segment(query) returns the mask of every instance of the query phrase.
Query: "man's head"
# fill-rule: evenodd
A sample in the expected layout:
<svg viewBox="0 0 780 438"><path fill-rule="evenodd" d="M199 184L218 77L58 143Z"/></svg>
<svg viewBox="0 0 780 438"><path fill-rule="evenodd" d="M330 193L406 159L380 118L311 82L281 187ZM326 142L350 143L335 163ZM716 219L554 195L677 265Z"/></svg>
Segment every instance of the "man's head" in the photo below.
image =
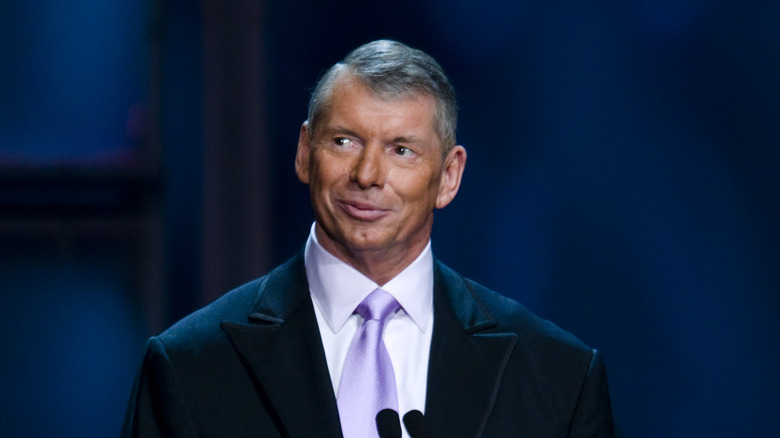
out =
<svg viewBox="0 0 780 438"><path fill-rule="evenodd" d="M333 86L337 79L345 74L353 75L378 96L388 99L395 99L415 94L429 95L436 102L435 129L442 145L442 155L445 156L456 143L457 105L455 92L442 68L432 57L421 51L392 40L379 40L364 45L349 53L345 59L331 67L321 78L312 94L309 104L308 119L310 134L315 132L322 118L327 116L333 92Z"/></svg>
<svg viewBox="0 0 780 438"><path fill-rule="evenodd" d="M370 82L366 82L365 67L362 78L347 62L331 69L315 92L310 119L302 124L295 164L298 179L309 185L316 222L316 236L324 248L381 285L396 275L413 261L426 246L432 229L434 209L446 206L457 194L466 160L465 148L454 145L444 149L442 138L454 137L454 126L442 133L442 102L429 88L433 82L412 80L399 73L405 62L386 62L387 75L379 64L372 63ZM389 44L396 51L415 54L411 58L436 64L429 56L394 42L377 42L358 48L349 58L383 58ZM446 78L436 65L439 76L446 84ZM455 110L453 97L449 109ZM454 116L446 118L454 123ZM448 94L453 91L447 84Z"/></svg>

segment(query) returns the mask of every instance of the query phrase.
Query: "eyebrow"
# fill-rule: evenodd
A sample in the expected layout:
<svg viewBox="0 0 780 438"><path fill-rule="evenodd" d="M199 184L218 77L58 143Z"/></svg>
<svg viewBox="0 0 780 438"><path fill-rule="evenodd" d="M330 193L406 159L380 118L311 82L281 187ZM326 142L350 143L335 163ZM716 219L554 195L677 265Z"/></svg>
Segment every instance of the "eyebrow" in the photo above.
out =
<svg viewBox="0 0 780 438"><path fill-rule="evenodd" d="M399 136L401 137L396 137L393 141L393 143L418 144L423 140L417 138L416 136Z"/></svg>
<svg viewBox="0 0 780 438"><path fill-rule="evenodd" d="M340 125L334 126L326 126L323 132L329 135L336 134L341 134L359 138L361 137L358 134L350 129L347 128Z"/></svg>
<svg viewBox="0 0 780 438"><path fill-rule="evenodd" d="M324 133L328 135L341 134L353 137L363 139L360 135L354 131L350 129L340 125L333 126L325 126ZM417 137L413 135L407 136L399 136L394 138L390 143L394 143L417 144L423 141Z"/></svg>

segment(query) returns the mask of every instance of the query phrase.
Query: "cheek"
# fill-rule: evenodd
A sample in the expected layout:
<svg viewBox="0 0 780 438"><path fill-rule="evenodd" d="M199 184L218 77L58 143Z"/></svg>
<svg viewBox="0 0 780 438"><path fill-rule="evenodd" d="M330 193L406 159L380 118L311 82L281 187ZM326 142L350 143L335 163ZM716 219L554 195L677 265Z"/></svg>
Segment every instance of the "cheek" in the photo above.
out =
<svg viewBox="0 0 780 438"><path fill-rule="evenodd" d="M397 185L396 193L403 199L405 203L415 211L432 209L435 204L438 193L438 186L437 181L432 180L430 175L419 175L415 176L409 176Z"/></svg>
<svg viewBox="0 0 780 438"><path fill-rule="evenodd" d="M337 159L337 157L324 157L318 154L314 162L310 171L312 178L317 180L317 184L321 187L327 187L332 186L348 178L350 168L349 161L342 159Z"/></svg>
<svg viewBox="0 0 780 438"><path fill-rule="evenodd" d="M313 203L328 210L332 209L332 199L339 196L344 178L339 172L334 172L332 168L321 167L313 171L309 185Z"/></svg>

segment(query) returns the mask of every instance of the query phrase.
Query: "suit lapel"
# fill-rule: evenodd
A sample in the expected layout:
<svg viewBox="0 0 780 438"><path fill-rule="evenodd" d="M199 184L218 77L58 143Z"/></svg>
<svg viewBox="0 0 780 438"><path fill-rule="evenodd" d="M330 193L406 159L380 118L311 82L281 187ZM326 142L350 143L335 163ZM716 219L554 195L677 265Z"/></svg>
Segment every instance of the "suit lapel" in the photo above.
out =
<svg viewBox="0 0 780 438"><path fill-rule="evenodd" d="M257 300L245 324L223 322L222 327L249 371L266 408L283 436L341 437L338 413L319 332L310 297L301 254L270 273L260 287Z"/></svg>
<svg viewBox="0 0 780 438"><path fill-rule="evenodd" d="M282 436L341 437L338 411L305 274L301 254L270 273L260 287L257 299L245 323L223 322L222 327L253 378L257 391ZM492 409L504 368L517 340L513 333L496 333L494 320L477 302L463 278L436 261L434 289L434 328L430 358L425 417L432 436L453 437L458 436L479 437Z"/></svg>
<svg viewBox="0 0 780 438"><path fill-rule="evenodd" d="M436 261L434 288L434 328L431 348L426 403L426 421L432 436L453 437L460 436L479 437L491 412L506 363L517 341L517 336L512 333L495 333L496 323L475 299L464 280L448 268Z"/></svg>

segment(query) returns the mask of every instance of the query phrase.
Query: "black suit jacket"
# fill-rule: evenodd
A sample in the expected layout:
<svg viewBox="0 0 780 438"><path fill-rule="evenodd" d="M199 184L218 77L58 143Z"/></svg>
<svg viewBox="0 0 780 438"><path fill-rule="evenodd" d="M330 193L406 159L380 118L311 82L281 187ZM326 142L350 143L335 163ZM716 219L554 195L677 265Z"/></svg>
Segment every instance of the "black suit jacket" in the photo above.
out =
<svg viewBox="0 0 780 438"><path fill-rule="evenodd" d="M338 412L305 274L302 253L268 274L229 293L148 341L146 353L131 396L123 430L124 437L341 437ZM614 432L604 366L599 354L565 331L527 311L522 305L463 278L436 260L434 267L434 325L430 356L425 417L432 437L533 437L611 437Z"/></svg>

